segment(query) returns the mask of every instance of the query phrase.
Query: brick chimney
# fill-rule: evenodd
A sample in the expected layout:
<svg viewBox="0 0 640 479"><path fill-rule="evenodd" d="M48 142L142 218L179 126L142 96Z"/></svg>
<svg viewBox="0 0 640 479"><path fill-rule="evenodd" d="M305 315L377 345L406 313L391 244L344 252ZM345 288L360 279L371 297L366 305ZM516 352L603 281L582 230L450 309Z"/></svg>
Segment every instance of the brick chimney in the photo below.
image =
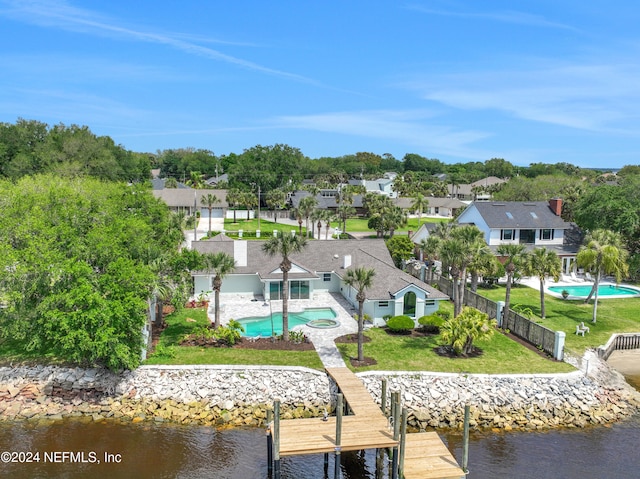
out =
<svg viewBox="0 0 640 479"><path fill-rule="evenodd" d="M563 200L559 198L556 198L549 200L549 206L554 213L555 214L561 217Z"/></svg>

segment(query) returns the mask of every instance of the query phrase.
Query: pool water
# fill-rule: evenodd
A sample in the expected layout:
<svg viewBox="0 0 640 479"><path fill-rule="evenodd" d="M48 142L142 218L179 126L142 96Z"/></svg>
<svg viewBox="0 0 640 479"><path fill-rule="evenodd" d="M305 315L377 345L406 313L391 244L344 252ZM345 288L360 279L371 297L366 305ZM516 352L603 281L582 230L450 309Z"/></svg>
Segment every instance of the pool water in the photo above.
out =
<svg viewBox="0 0 640 479"><path fill-rule="evenodd" d="M244 336L251 337L261 336L266 337L270 337L274 334L279 335L283 333L282 316L282 312L276 312L269 316L243 318L238 320L245 329ZM289 330L297 326L307 324L310 320L325 319L331 319L337 316L334 310L330 308L309 308L302 312L288 313Z"/></svg>
<svg viewBox="0 0 640 479"><path fill-rule="evenodd" d="M628 297L640 295L640 290L630 287L621 286L612 284L600 284L598 290L598 297L608 297L615 296L619 297L626 296ZM586 298L589 294L592 288L592 285L577 285L575 286L552 286L547 289L552 292L560 294L565 290L568 292L570 297L579 297Z"/></svg>

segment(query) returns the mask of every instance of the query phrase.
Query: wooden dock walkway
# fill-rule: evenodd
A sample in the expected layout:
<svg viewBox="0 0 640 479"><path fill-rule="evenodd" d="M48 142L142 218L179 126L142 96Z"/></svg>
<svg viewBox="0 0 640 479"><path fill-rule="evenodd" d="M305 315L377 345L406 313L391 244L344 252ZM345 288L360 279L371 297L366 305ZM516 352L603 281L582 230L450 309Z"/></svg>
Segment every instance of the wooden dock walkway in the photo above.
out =
<svg viewBox="0 0 640 479"><path fill-rule="evenodd" d="M347 368L328 368L327 372L336 383L352 415L346 415L341 418L342 424L339 451L395 448L399 446L399 441L394 439L394 432L387 418L373 399L361 380ZM464 473L439 437L435 432L406 434L403 471L405 479L444 479L465 477ZM330 417L325 420L321 418L281 420L279 424L279 456L286 456L336 452L336 417Z"/></svg>

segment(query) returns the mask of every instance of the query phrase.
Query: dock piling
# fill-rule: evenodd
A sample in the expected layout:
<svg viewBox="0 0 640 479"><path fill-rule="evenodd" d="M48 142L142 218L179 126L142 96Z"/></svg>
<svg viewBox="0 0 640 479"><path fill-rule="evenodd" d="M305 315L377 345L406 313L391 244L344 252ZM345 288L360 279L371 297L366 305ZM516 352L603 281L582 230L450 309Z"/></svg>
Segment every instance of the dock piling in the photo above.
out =
<svg viewBox="0 0 640 479"><path fill-rule="evenodd" d="M466 475L468 473L468 469L467 467L468 463L469 441L469 425L470 405L465 405L464 413L463 446L463 452L462 469Z"/></svg>
<svg viewBox="0 0 640 479"><path fill-rule="evenodd" d="M337 396L336 419L336 427L335 450L335 458L334 479L338 479L340 476L341 450L342 419L343 413L343 394L338 392Z"/></svg>
<svg viewBox="0 0 640 479"><path fill-rule="evenodd" d="M280 405L280 401L275 399L274 404L274 408L273 412L274 416L273 439L274 472L275 479L281 479L280 470Z"/></svg>
<svg viewBox="0 0 640 479"><path fill-rule="evenodd" d="M272 425L273 417L273 412L271 409L267 409L266 416L266 425L267 447L267 470L270 477L273 470L273 440L272 431L273 423Z"/></svg>

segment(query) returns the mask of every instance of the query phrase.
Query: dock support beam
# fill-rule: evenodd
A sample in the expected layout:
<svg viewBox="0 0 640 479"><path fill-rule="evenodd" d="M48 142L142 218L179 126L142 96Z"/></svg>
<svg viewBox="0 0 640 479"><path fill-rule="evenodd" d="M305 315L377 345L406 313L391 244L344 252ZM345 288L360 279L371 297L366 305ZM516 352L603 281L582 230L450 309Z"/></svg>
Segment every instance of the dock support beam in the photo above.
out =
<svg viewBox="0 0 640 479"><path fill-rule="evenodd" d="M399 467L398 465L399 473L399 477L404 477L403 472L404 468L405 448L406 441L407 427L408 412L406 408L402 408L401 428L400 432L399 459Z"/></svg>
<svg viewBox="0 0 640 479"><path fill-rule="evenodd" d="M336 417L336 427L335 450L335 460L334 475L334 479L339 479L340 475L341 455L341 441L343 406L343 394L338 392L337 396Z"/></svg>
<svg viewBox="0 0 640 479"><path fill-rule="evenodd" d="M267 447L267 469L269 477L272 475L273 469L273 439L272 432L271 428L273 427L272 423L273 419L273 412L271 409L267 409L266 414L267 414L266 419L267 425L266 423Z"/></svg>
<svg viewBox="0 0 640 479"><path fill-rule="evenodd" d="M463 441L463 452L462 469L466 475L468 473L468 469L467 467L468 463L469 441L469 423L470 407L467 403L464 410L464 418Z"/></svg>
<svg viewBox="0 0 640 479"><path fill-rule="evenodd" d="M387 393L388 383L386 378L383 378L382 381L381 402L381 408L383 415L387 416Z"/></svg>
<svg viewBox="0 0 640 479"><path fill-rule="evenodd" d="M398 441L399 437L400 425L400 392L394 392L392 398L392 402L391 406L392 410L393 426L393 437L394 441ZM392 469L391 474L391 479L398 479L398 459L399 461L398 452L399 454L398 446L394 446L392 453L392 461L391 465Z"/></svg>
<svg viewBox="0 0 640 479"><path fill-rule="evenodd" d="M274 479L281 479L280 465L280 422L280 401L276 400L274 403L274 412L273 410L274 418L273 439L274 471Z"/></svg>

